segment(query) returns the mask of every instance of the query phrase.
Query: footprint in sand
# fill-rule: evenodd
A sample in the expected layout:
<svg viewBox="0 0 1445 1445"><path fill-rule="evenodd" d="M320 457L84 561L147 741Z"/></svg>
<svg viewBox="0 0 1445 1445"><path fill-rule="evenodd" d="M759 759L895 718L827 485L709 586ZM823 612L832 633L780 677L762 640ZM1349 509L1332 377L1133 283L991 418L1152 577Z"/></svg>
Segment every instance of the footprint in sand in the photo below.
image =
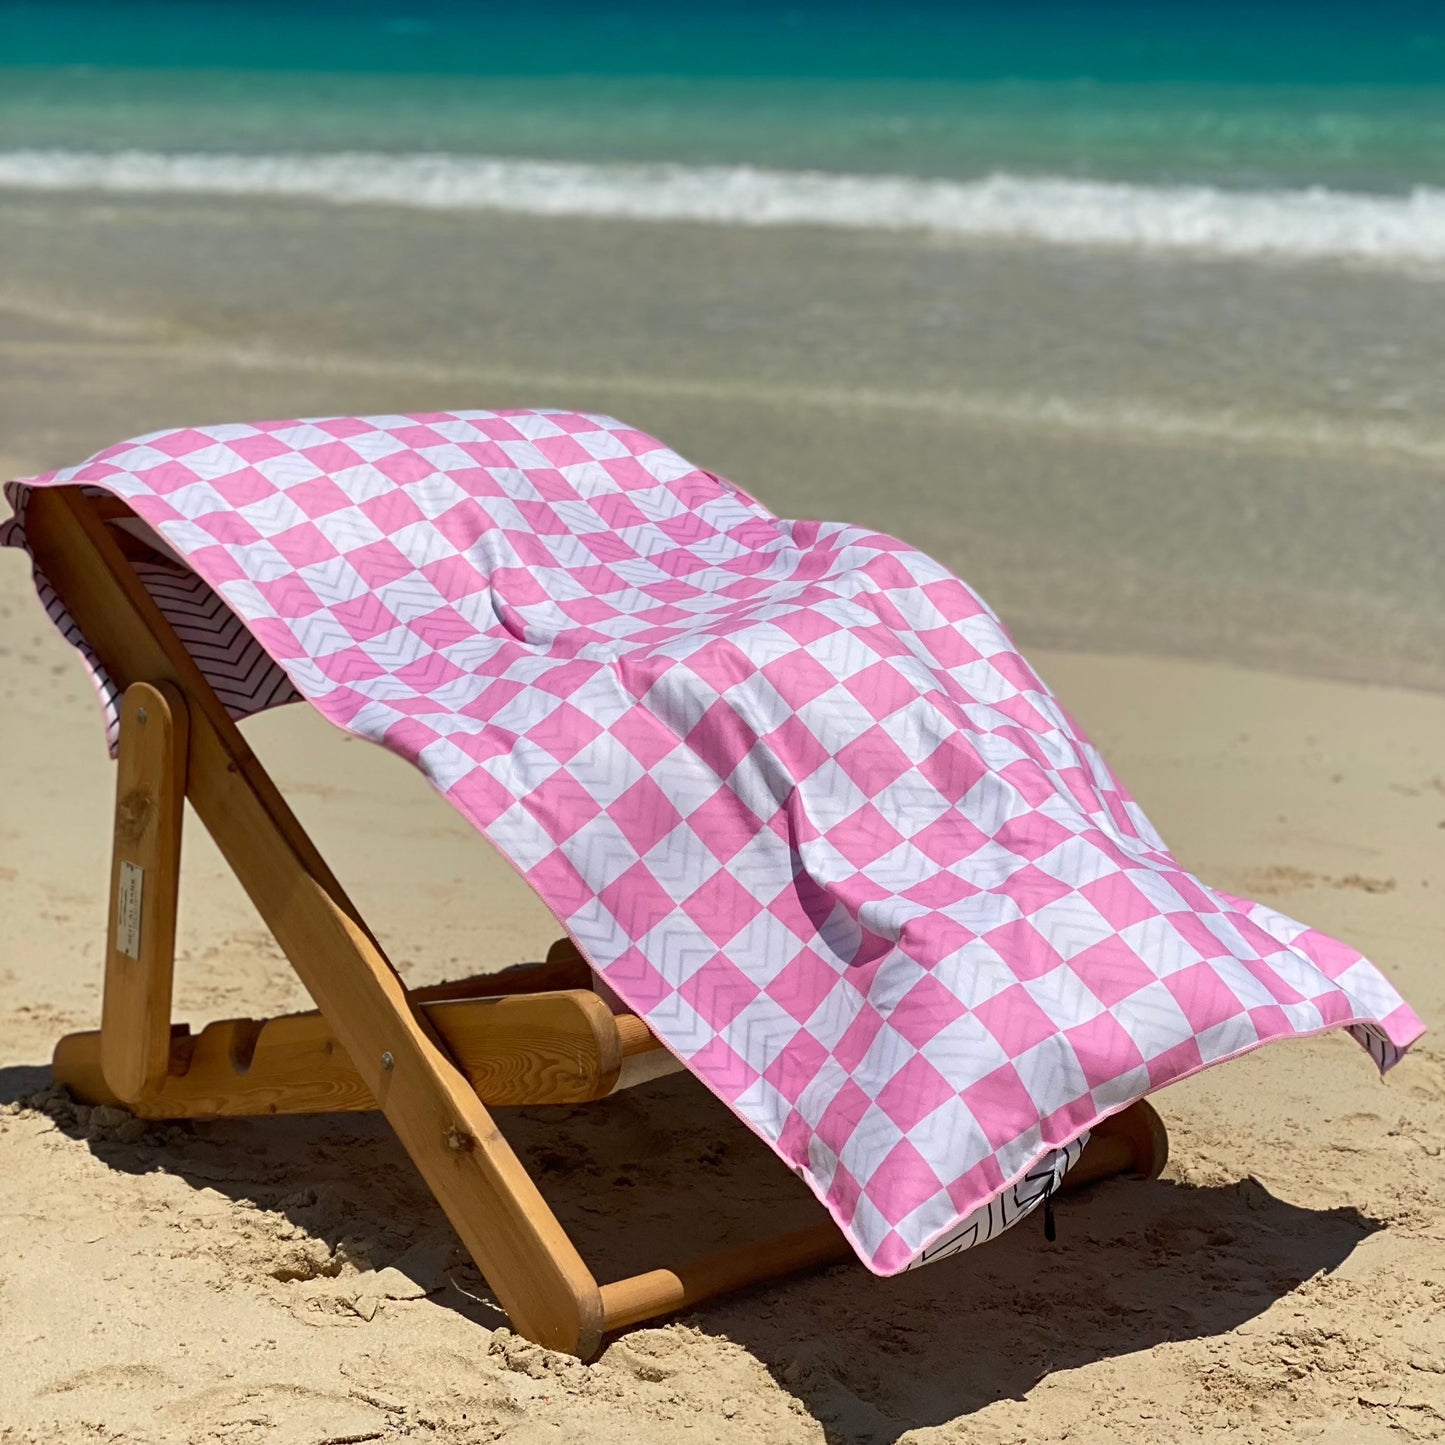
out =
<svg viewBox="0 0 1445 1445"><path fill-rule="evenodd" d="M85 1391L113 1392L149 1388L154 1389L169 1388L173 1383L165 1371L142 1363L111 1364L80 1370L64 1376L42 1387L36 1394L36 1398Z"/></svg>
<svg viewBox="0 0 1445 1445"><path fill-rule="evenodd" d="M1358 891L1374 894L1392 893L1398 885L1395 877L1381 878L1354 872L1342 875L1323 874L1286 865L1272 865L1247 871L1246 876L1248 890L1255 895L1285 895L1321 888Z"/></svg>

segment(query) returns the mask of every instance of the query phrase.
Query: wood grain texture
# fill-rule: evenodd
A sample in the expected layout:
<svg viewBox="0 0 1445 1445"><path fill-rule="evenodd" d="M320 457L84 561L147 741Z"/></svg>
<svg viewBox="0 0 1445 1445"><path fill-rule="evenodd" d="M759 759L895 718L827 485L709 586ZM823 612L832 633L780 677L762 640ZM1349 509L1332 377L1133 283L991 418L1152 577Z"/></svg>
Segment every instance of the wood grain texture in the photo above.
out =
<svg viewBox="0 0 1445 1445"><path fill-rule="evenodd" d="M155 1094L165 1077L170 1062L170 1019L188 736L187 708L180 692L167 684L136 683L127 689L121 707L103 1010L101 1066L107 1084L122 1101L133 1105Z"/></svg>
<svg viewBox="0 0 1445 1445"><path fill-rule="evenodd" d="M376 1100L322 1014L304 1013L259 1022L247 1019L219 1021L192 1037L182 1027L167 1039L173 1070L151 1097L128 1102L115 1090L100 1065L106 1043L102 1031L70 1035L60 1041L54 1056L54 1076L81 1102L93 1105L123 1103L139 1116L156 1119L318 1113L376 1109ZM423 1005L430 1023L484 1104L491 1106L575 1104L599 1099L614 1091L624 1061L622 1039L613 1015L590 990L434 1002Z"/></svg>
<svg viewBox="0 0 1445 1445"><path fill-rule="evenodd" d="M612 1330L676 1311L732 1290L852 1256L852 1248L837 1226L829 1221L756 1243L735 1247L675 1269L654 1270L601 1286L606 1330Z"/></svg>
<svg viewBox="0 0 1445 1445"><path fill-rule="evenodd" d="M621 1067L612 1092L619 1092L684 1070L684 1065L673 1053L661 1044L642 1019L630 1012L614 1015L622 1050Z"/></svg>
<svg viewBox="0 0 1445 1445"><path fill-rule="evenodd" d="M1146 1179L1158 1178L1167 1163L1169 1151L1167 1128L1148 1100L1141 1099L1096 1125L1079 1160L1066 1176L1062 1188L1075 1189L1097 1180L1119 1174L1129 1174Z"/></svg>
<svg viewBox="0 0 1445 1445"><path fill-rule="evenodd" d="M471 1086L441 1045L366 927L100 520L89 514L76 489L36 489L27 511L27 536L37 561L117 684L170 681L184 694L191 713L189 793L192 803L485 1276L519 1332L543 1344L587 1357L600 1345L603 1306L595 1281Z"/></svg>

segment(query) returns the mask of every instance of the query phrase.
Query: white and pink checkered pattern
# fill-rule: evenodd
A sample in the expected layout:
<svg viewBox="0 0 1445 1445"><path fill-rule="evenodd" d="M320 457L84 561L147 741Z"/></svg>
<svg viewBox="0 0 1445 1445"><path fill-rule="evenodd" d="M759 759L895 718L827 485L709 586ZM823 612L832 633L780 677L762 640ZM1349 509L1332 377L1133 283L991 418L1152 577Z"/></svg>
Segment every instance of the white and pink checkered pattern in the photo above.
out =
<svg viewBox="0 0 1445 1445"><path fill-rule="evenodd" d="M5 539L22 546L26 488L78 482L119 495L223 601L285 674L251 660L221 680L267 704L299 692L337 725L406 756L522 871L612 989L816 1191L873 1270L887 1275L945 1251L962 1223L1056 1161L1097 1121L1160 1086L1273 1039L1345 1026L1388 1068L1423 1030L1387 980L1353 950L1267 908L1210 890L1182 869L981 600L937 563L896 539L842 524L786 521L644 434L606 417L522 410L290 421L159 432L9 490L19 518ZM199 617L210 604L173 568L169 585Z"/></svg>

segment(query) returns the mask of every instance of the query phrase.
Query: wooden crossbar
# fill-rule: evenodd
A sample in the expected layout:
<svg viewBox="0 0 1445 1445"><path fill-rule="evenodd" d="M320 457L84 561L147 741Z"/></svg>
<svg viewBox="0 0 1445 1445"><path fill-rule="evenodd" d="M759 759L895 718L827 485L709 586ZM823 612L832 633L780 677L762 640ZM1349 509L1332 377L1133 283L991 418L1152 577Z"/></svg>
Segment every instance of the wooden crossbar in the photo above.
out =
<svg viewBox="0 0 1445 1445"><path fill-rule="evenodd" d="M489 1105L583 1102L678 1067L641 1020L601 999L576 948L562 942L540 966L409 991L129 563L134 550L111 529L131 515L123 506L60 487L32 492L24 522L32 554L113 680L124 690L102 1030L61 1039L54 1059L55 1077L85 1103L120 1103L147 1118L378 1109L385 1115L520 1334L544 1345L590 1359L606 1331L688 1306L715 1294L844 1256L850 1248L832 1222L731 1250L677 1269L660 1269L599 1286L487 1111ZM182 797L188 798L312 997L320 1012L212 1024L195 1036L169 1021ZM1153 1110L1141 1102L1100 1127L1063 1187L1122 1172L1157 1175L1167 1154L1167 1138Z"/></svg>
<svg viewBox="0 0 1445 1445"><path fill-rule="evenodd" d="M243 1019L212 1023L193 1038L184 1026L175 1027L169 1041L169 1067L154 1090L143 1094L114 1086L106 1066L107 1030L69 1035L56 1046L55 1069L90 1102L122 1104L142 1118L178 1118L319 1113L377 1109L377 1102L321 1013L303 1013L259 1021ZM428 1002L411 995L483 1103L491 1107L591 1102L627 1086L623 1070L630 1064L657 1066L648 1055L666 1055L645 1025L633 1015L614 1016L595 992L576 989Z"/></svg>

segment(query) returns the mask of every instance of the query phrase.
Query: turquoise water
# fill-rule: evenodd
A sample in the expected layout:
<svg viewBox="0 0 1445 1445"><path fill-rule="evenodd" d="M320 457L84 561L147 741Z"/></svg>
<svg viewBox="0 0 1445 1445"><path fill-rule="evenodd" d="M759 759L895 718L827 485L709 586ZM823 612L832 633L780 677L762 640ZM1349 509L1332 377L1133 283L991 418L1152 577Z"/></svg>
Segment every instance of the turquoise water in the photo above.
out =
<svg viewBox="0 0 1445 1445"><path fill-rule="evenodd" d="M771 167L964 179L999 174L1257 190L1316 187L1389 195L1445 185L1445 3L1376 3L915 5L853 4L562 4L324 3L0 3L0 151L388 152Z"/></svg>

